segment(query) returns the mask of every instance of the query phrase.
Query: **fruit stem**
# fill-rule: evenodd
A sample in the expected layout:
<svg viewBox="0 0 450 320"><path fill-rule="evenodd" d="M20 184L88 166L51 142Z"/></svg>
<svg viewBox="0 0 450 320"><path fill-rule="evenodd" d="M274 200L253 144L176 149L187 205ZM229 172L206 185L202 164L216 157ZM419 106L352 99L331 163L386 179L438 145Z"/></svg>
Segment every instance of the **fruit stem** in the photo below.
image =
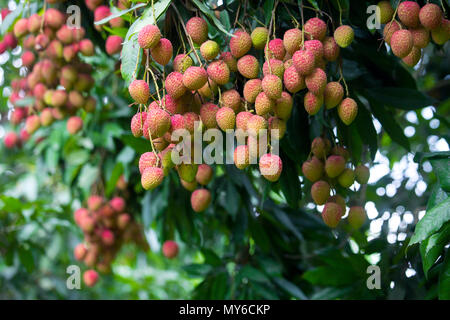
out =
<svg viewBox="0 0 450 320"><path fill-rule="evenodd" d="M302 46L303 51L305 47L304 35L305 31L304 30L304 19L303 6L303 2L301 2L300 10L301 18L301 25L302 23L301 27L303 28L301 28L302 40L301 39Z"/></svg>
<svg viewBox="0 0 450 320"><path fill-rule="evenodd" d="M347 98L349 96L349 92L347 84L345 79L343 75L342 64L342 58L339 65L340 78L339 82L341 80L343 81L346 93Z"/></svg>
<svg viewBox="0 0 450 320"><path fill-rule="evenodd" d="M342 9L340 4L340 0L337 0L337 2L339 10L339 17L340 25L342 25Z"/></svg>
<svg viewBox="0 0 450 320"><path fill-rule="evenodd" d="M161 103L161 97L159 91L159 87L157 83L157 81L153 72L150 66L148 66L147 69L150 73L154 82L154 83L158 97L158 98ZM164 106L163 109L165 110Z"/></svg>
<svg viewBox="0 0 450 320"><path fill-rule="evenodd" d="M150 140L152 151L157 158L156 166L157 165L158 167L159 163L159 157L155 150L153 140L152 138L150 129L148 129L149 140Z"/></svg>
<svg viewBox="0 0 450 320"><path fill-rule="evenodd" d="M45 18L43 17L45 17L45 13L47 8L47 3L48 2L44 1L43 11L41 23L40 28L40 33L43 33L44 22Z"/></svg>
<svg viewBox="0 0 450 320"><path fill-rule="evenodd" d="M292 14L291 12L284 2L282 2L282 3L287 11L288 11L288 13L293 20L295 24L295 27L298 28L300 24L299 23Z"/></svg>

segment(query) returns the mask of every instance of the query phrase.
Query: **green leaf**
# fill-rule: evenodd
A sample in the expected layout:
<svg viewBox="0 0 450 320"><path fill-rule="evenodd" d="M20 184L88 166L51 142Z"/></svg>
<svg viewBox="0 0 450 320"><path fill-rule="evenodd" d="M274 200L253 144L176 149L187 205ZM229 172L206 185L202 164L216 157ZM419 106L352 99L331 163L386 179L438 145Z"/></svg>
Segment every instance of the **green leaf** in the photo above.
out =
<svg viewBox="0 0 450 320"><path fill-rule="evenodd" d="M447 192L450 192L450 161L447 157L447 159L434 159L430 160L430 162L432 166L434 171L439 179L439 182L443 190Z"/></svg>
<svg viewBox="0 0 450 320"><path fill-rule="evenodd" d="M18 252L19 258L22 265L24 266L28 273L30 273L33 271L34 267L34 259L32 253L30 249L27 249L22 246L20 246Z"/></svg>
<svg viewBox="0 0 450 320"><path fill-rule="evenodd" d="M378 138L376 130L374 126L372 118L370 114L366 108L361 101L357 100L359 107L357 116L354 122L356 125L359 134L363 143L369 146L372 161L374 160L376 153L378 149Z"/></svg>
<svg viewBox="0 0 450 320"><path fill-rule="evenodd" d="M339 269L335 267L329 266L323 266L308 270L303 274L303 278L309 282L314 285L333 286L340 286L350 284L356 280L354 274L351 270L343 269Z"/></svg>
<svg viewBox="0 0 450 320"><path fill-rule="evenodd" d="M93 24L97 25L101 25L104 24L113 19L121 16L137 9L143 7L147 5L146 3L140 3L133 6L128 9L119 11L116 13L112 14L109 16L99 21L97 21Z"/></svg>
<svg viewBox="0 0 450 320"><path fill-rule="evenodd" d="M368 96L382 104L392 107L405 110L414 110L423 108L431 105L437 102L432 98L425 94L417 90L412 89L408 88L392 87L381 87L379 88L372 88L365 91Z"/></svg>
<svg viewBox="0 0 450 320"><path fill-rule="evenodd" d="M116 186L118 180L122 174L124 169L123 164L119 162L117 162L111 174L111 175L107 181L106 190L105 192L107 197L110 197Z"/></svg>
<svg viewBox="0 0 450 320"><path fill-rule="evenodd" d="M442 227L444 223L450 220L450 198L447 198L444 202L440 203L434 207L427 211L423 218L417 223L414 234L410 239L409 246L422 241L430 236L437 231Z"/></svg>
<svg viewBox="0 0 450 320"><path fill-rule="evenodd" d="M218 255L213 251L207 248L202 248L202 250L201 251L205 259L205 263L211 265L215 267L218 267L222 265L222 261Z"/></svg>
<svg viewBox="0 0 450 320"><path fill-rule="evenodd" d="M129 146L135 150L138 154L142 154L151 150L151 145L149 141L143 138L137 138L130 134L126 134L128 135L122 135L120 139L124 142L123 143Z"/></svg>
<svg viewBox="0 0 450 320"><path fill-rule="evenodd" d="M286 198L287 202L290 207L295 209L298 208L298 205L301 198L301 187L296 166L297 165L286 156L282 157L283 164L283 168L280 179L280 183L281 189L283 193Z"/></svg>
<svg viewBox="0 0 450 320"><path fill-rule="evenodd" d="M223 25L221 22L215 15L202 1L196 0L192 0L192 1L208 18L212 20L213 24L221 31L226 34L230 36L233 36Z"/></svg>
<svg viewBox="0 0 450 320"><path fill-rule="evenodd" d="M448 251L447 251L444 262L444 264L441 270L439 277L439 299L442 300L450 300L450 255Z"/></svg>
<svg viewBox="0 0 450 320"><path fill-rule="evenodd" d="M99 172L99 168L95 167L90 164L85 164L87 165L84 165L80 173L78 181L78 185L82 188L86 190L87 190L92 186L93 182L97 179Z"/></svg>
<svg viewBox="0 0 450 320"><path fill-rule="evenodd" d="M293 296L294 297L301 300L308 300L308 299L301 289L294 284L283 278L274 278L273 281L282 289Z"/></svg>
<svg viewBox="0 0 450 320"><path fill-rule="evenodd" d="M266 24L269 25L272 13L274 6L274 0L266 0L263 5L265 21Z"/></svg>
<svg viewBox="0 0 450 320"><path fill-rule="evenodd" d="M440 232L434 234L420 243L420 251L422 259L423 269L426 276L430 268L433 266L437 259L442 253L443 248L449 243L450 237L450 223L447 223Z"/></svg>

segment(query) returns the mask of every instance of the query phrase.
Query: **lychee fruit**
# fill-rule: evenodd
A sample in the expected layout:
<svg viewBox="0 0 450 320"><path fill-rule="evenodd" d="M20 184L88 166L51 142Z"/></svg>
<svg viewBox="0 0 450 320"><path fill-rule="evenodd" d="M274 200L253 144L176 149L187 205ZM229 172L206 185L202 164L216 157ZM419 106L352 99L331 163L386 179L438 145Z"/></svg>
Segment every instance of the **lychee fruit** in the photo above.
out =
<svg viewBox="0 0 450 320"><path fill-rule="evenodd" d="M190 164L182 163L177 168L178 173L180 178L181 179L187 182L191 182L195 181L196 174L198 170L198 165L194 164Z"/></svg>
<svg viewBox="0 0 450 320"><path fill-rule="evenodd" d="M84 272L83 276L83 280L86 285L90 287L92 287L97 283L98 279L98 273L94 270L88 270Z"/></svg>
<svg viewBox="0 0 450 320"><path fill-rule="evenodd" d="M342 86L339 82L328 82L325 88L324 95L324 102L327 109L330 109L335 107L340 104L343 98L344 92L344 90Z"/></svg>
<svg viewBox="0 0 450 320"><path fill-rule="evenodd" d="M217 126L216 115L219 108L218 106L212 103L207 103L203 104L200 110L200 117L204 126L207 128L216 128Z"/></svg>
<svg viewBox="0 0 450 320"><path fill-rule="evenodd" d="M83 260L87 252L87 250L84 244L80 243L74 249L74 255L75 259L79 261Z"/></svg>
<svg viewBox="0 0 450 320"><path fill-rule="evenodd" d="M220 59L224 61L227 65L228 66L230 71L232 72L236 72L237 70L237 61L235 57L230 53L232 52L224 52L220 55Z"/></svg>
<svg viewBox="0 0 450 320"><path fill-rule="evenodd" d="M123 38L119 36L115 35L111 35L107 38L105 46L106 52L110 55L112 55L120 52L122 48L122 46Z"/></svg>
<svg viewBox="0 0 450 320"><path fill-rule="evenodd" d="M151 57L152 55L153 60L160 64L164 66L168 64L172 58L173 54L173 49L172 44L169 40L165 38L161 38L157 44L150 49Z"/></svg>
<svg viewBox="0 0 450 320"><path fill-rule="evenodd" d="M269 181L274 182L278 180L281 174L282 170L282 161L280 157L278 155L270 153L267 153L262 156L259 161L259 168L261 175Z"/></svg>
<svg viewBox="0 0 450 320"><path fill-rule="evenodd" d="M152 138L157 138L163 136L169 129L171 124L170 120L170 116L165 110L158 108L151 108L147 113L146 123L148 123L148 129L150 133Z"/></svg>
<svg viewBox="0 0 450 320"><path fill-rule="evenodd" d="M196 212L203 212L210 205L211 201L211 194L209 190L205 189L196 189L191 195L191 203L192 209Z"/></svg>
<svg viewBox="0 0 450 320"><path fill-rule="evenodd" d="M413 29L409 29L413 38L413 43L414 47L420 48L424 48L429 44L430 38L430 32L426 29L422 27L418 27L420 28Z"/></svg>
<svg viewBox="0 0 450 320"><path fill-rule="evenodd" d="M190 56L183 53L184 54L179 54L174 58L173 63L173 67L174 71L181 73L184 73L186 69L193 65L193 61L191 57Z"/></svg>
<svg viewBox="0 0 450 320"><path fill-rule="evenodd" d="M336 178L337 177L344 171L345 167L345 161L344 157L337 155L331 155L326 159L325 164L325 171L328 177L332 178Z"/></svg>
<svg viewBox="0 0 450 320"><path fill-rule="evenodd" d="M34 133L40 126L41 125L40 122L39 116L35 115L31 115L27 117L25 124L25 128L26 130L30 135Z"/></svg>
<svg viewBox="0 0 450 320"><path fill-rule="evenodd" d="M231 108L236 114L239 110L241 105L241 97L238 91L234 89L230 89L222 93L221 100L221 106L223 106Z"/></svg>
<svg viewBox="0 0 450 320"><path fill-rule="evenodd" d="M304 25L305 37L308 41L313 39L323 41L326 35L327 31L327 26L325 22L319 18L314 17L308 20Z"/></svg>
<svg viewBox="0 0 450 320"><path fill-rule="evenodd" d="M304 48L304 49L313 53L314 57L315 65L317 65L318 66L323 59L323 57L324 51L322 42L318 40L307 40L309 41L305 41Z"/></svg>
<svg viewBox="0 0 450 320"><path fill-rule="evenodd" d="M287 90L292 93L295 93L305 88L306 87L304 78L299 72L298 73L296 67L292 65L285 70L283 77L283 82Z"/></svg>
<svg viewBox="0 0 450 320"><path fill-rule="evenodd" d="M247 130L247 125L248 121L253 115L253 114L247 111L240 111L236 116L236 128L245 131Z"/></svg>
<svg viewBox="0 0 450 320"><path fill-rule="evenodd" d="M157 165L158 159L154 152L144 152L140 157L139 161L139 165L138 165L140 173L143 174L144 170L150 167L154 167Z"/></svg>
<svg viewBox="0 0 450 320"><path fill-rule="evenodd" d="M361 184L367 184L370 176L370 169L363 165L358 165L355 169L355 177L357 182Z"/></svg>
<svg viewBox="0 0 450 320"><path fill-rule="evenodd" d="M261 92L257 97L255 103L255 108L256 114L260 115L264 115L270 113L273 109L275 105L275 100L271 99L265 92Z"/></svg>
<svg viewBox="0 0 450 320"><path fill-rule="evenodd" d="M305 84L309 91L316 95L322 94L325 89L327 82L327 76L325 72L321 69L317 68L312 71L313 72L305 77Z"/></svg>
<svg viewBox="0 0 450 320"><path fill-rule="evenodd" d="M354 32L353 28L347 25L342 25L335 30L334 34L334 38L339 47L344 48L348 47L353 41L354 39Z"/></svg>
<svg viewBox="0 0 450 320"><path fill-rule="evenodd" d="M269 58L274 58L279 60L283 60L286 54L286 50L284 46L283 41L282 39L276 38L277 39L270 40L267 47L266 48L266 53Z"/></svg>
<svg viewBox="0 0 450 320"><path fill-rule="evenodd" d="M231 53L235 58L239 58L245 55L251 48L252 44L252 40L250 36L247 32L240 30L239 30L234 33L233 37L231 37L230 42L230 49Z"/></svg>
<svg viewBox="0 0 450 320"><path fill-rule="evenodd" d="M334 38L335 37L326 37L324 41L323 42L324 58L328 61L333 62L331 61L336 61L339 56L340 52L340 48L337 44Z"/></svg>
<svg viewBox="0 0 450 320"><path fill-rule="evenodd" d="M419 17L420 7L418 3L414 1L406 1L402 2L398 5L397 14L400 20L404 25L408 27L413 28L417 27L419 23Z"/></svg>
<svg viewBox="0 0 450 320"><path fill-rule="evenodd" d="M152 190L159 186L163 181L164 177L164 173L162 169L158 167L147 167L142 174L141 178L141 182L142 186L145 190Z"/></svg>
<svg viewBox="0 0 450 320"><path fill-rule="evenodd" d="M324 165L322 161L317 158L317 157L313 156L310 160L305 161L302 166L302 170L303 174L309 181L314 182L318 181L323 175L324 171Z"/></svg>
<svg viewBox="0 0 450 320"><path fill-rule="evenodd" d="M101 236L102 243L107 246L110 246L114 244L114 240L115 240L114 234L111 230L107 229L102 230L100 237Z"/></svg>
<svg viewBox="0 0 450 320"><path fill-rule="evenodd" d="M166 240L168 241L165 241L162 247L162 251L164 256L169 259L173 259L174 258L178 255L179 249L178 244L174 241L170 240Z"/></svg>
<svg viewBox="0 0 450 320"><path fill-rule="evenodd" d="M305 76L313 72L315 65L315 57L313 52L309 50L305 50L301 49L297 51L293 54L293 58L292 56L293 64L295 68L299 74Z"/></svg>
<svg viewBox="0 0 450 320"><path fill-rule="evenodd" d="M421 57L422 51L420 48L414 46L409 54L401 60L405 63L405 64L411 67L414 67L419 62Z"/></svg>
<svg viewBox="0 0 450 320"><path fill-rule="evenodd" d="M401 24L397 21L395 20L386 24L383 30L383 37L386 43L389 44L390 44L392 35L397 31L401 29Z"/></svg>
<svg viewBox="0 0 450 320"><path fill-rule="evenodd" d="M120 213L124 211L126 204L125 205L125 200L121 197L113 197L109 202L109 203L111 207L116 213Z"/></svg>
<svg viewBox="0 0 450 320"><path fill-rule="evenodd" d="M441 45L445 44L446 42L450 40L450 20L446 19L443 19L442 22L441 26L431 31L431 35L433 40L436 44Z"/></svg>
<svg viewBox="0 0 450 320"><path fill-rule="evenodd" d="M124 230L129 224L131 219L130 215L126 213L121 213L117 218L117 226L120 230Z"/></svg>
<svg viewBox="0 0 450 320"><path fill-rule="evenodd" d="M243 91L243 95L245 100L250 103L254 103L259 93L262 92L262 81L259 79L253 79L249 80L245 83Z"/></svg>
<svg viewBox="0 0 450 320"><path fill-rule="evenodd" d="M314 202L318 205L322 205L326 203L330 195L330 186L326 181L320 180L314 183L311 188L311 196Z"/></svg>
<svg viewBox="0 0 450 320"><path fill-rule="evenodd" d="M139 31L138 38L138 43L141 48L146 49L150 49L156 46L159 42L161 38L161 33L159 29L156 25L152 25L150 24L145 26Z"/></svg>
<svg viewBox="0 0 450 320"><path fill-rule="evenodd" d="M272 74L270 74L263 77L262 84L263 91L267 96L268 98L273 99L277 99L281 97L282 89L282 83L281 79L277 76ZM258 100L258 97L262 94L260 93L256 99L256 100L255 104Z"/></svg>
<svg viewBox="0 0 450 320"><path fill-rule="evenodd" d="M357 104L355 100L351 98L346 98L339 104L338 109L338 113L340 120L346 124L346 125L350 125L354 120L357 116L358 108Z"/></svg>
<svg viewBox="0 0 450 320"><path fill-rule="evenodd" d="M313 93L308 91L305 95L304 98L304 105L305 109L309 115L313 115L317 114L322 106L324 101L324 97L323 94L316 95Z"/></svg>
<svg viewBox="0 0 450 320"><path fill-rule="evenodd" d="M34 14L32 14L28 19L28 31L31 33L37 33L39 30L41 26L42 20L42 16L41 16L36 13Z"/></svg>
<svg viewBox="0 0 450 320"><path fill-rule="evenodd" d="M281 119L286 121L290 118L293 106L293 99L291 95L285 91L283 91L280 98L279 98L275 101L275 105L273 106L273 110L276 116Z"/></svg>
<svg viewBox="0 0 450 320"><path fill-rule="evenodd" d="M331 153L335 155L339 155L343 157L347 162L350 158L350 154L348 150L345 147L336 145L332 148Z"/></svg>
<svg viewBox="0 0 450 320"><path fill-rule="evenodd" d="M35 60L35 55L30 51L25 51L22 55L21 57L23 66L28 67L32 66Z"/></svg>
<svg viewBox="0 0 450 320"><path fill-rule="evenodd" d="M343 213L343 211L340 205L336 203L330 202L329 202L325 204L325 205L322 212L322 218L325 224L331 228L336 228L338 225L342 217Z"/></svg>
<svg viewBox="0 0 450 320"><path fill-rule="evenodd" d="M235 128L235 120L236 118L235 113L232 108L226 107L222 107L217 111L216 115L216 119L217 123L221 130L226 131L226 130L230 130Z"/></svg>
<svg viewBox="0 0 450 320"><path fill-rule="evenodd" d="M354 206L349 209L348 217L347 217L349 225L354 229L359 229L363 225L365 221L367 216L364 208L360 206Z"/></svg>
<svg viewBox="0 0 450 320"><path fill-rule="evenodd" d="M5 147L9 149L13 148L18 144L19 140L19 139L16 133L14 132L10 132L5 135L4 140Z"/></svg>
<svg viewBox="0 0 450 320"><path fill-rule="evenodd" d="M186 24L186 28L187 34L191 37L194 42L195 43L199 45L206 41L208 37L208 25L206 21L202 18L198 17L192 17Z"/></svg>
<svg viewBox="0 0 450 320"><path fill-rule="evenodd" d="M186 88L183 83L183 76L181 73L174 71L169 74L166 78L165 85L167 92L172 98L177 99L181 97L185 94L186 90Z"/></svg>
<svg viewBox="0 0 450 320"><path fill-rule="evenodd" d="M205 69L201 67L193 66L192 66L185 70L185 71L183 75L183 83L185 87L191 90L197 90L201 88L207 81L207 73Z"/></svg>
<svg viewBox="0 0 450 320"><path fill-rule="evenodd" d="M249 134L255 137L259 137L258 136L263 134L263 130L267 130L268 128L268 124L267 120L263 117L258 115L254 115L248 119L247 124L247 130Z"/></svg>
<svg viewBox="0 0 450 320"><path fill-rule="evenodd" d="M83 39L83 40L79 42L79 51L82 55L87 56L93 56L94 54L94 46L91 40L89 39Z"/></svg>
<svg viewBox="0 0 450 320"><path fill-rule="evenodd" d="M267 41L268 33L269 33L266 27L257 27L252 31L251 36L252 43L255 49L260 50L262 50L265 46Z"/></svg>
<svg viewBox="0 0 450 320"><path fill-rule="evenodd" d="M42 126L49 126L53 121L52 109L50 108L46 108L40 112L40 121Z"/></svg>
<svg viewBox="0 0 450 320"><path fill-rule="evenodd" d="M13 31L16 38L20 38L28 33L28 19L24 18L22 18L18 20L17 21L14 25Z"/></svg>
<svg viewBox="0 0 450 320"><path fill-rule="evenodd" d="M198 185L197 181L194 180L193 182L188 182L181 179L180 178L180 182L183 187L187 190L191 192L192 192L196 189Z"/></svg>
<svg viewBox="0 0 450 320"><path fill-rule="evenodd" d="M437 28L441 25L442 21L442 13L441 9L438 5L431 3L427 3L427 4L423 6L420 10L419 14L419 18L420 22L426 29L433 30Z"/></svg>
<svg viewBox="0 0 450 320"><path fill-rule="evenodd" d="M379 1L377 5L380 11L380 22L381 24L385 24L392 20L392 18L394 14L394 10L390 2L391 1Z"/></svg>
<svg viewBox="0 0 450 320"><path fill-rule="evenodd" d="M150 96L150 92L149 85L143 80L134 80L129 86L129 92L134 101L139 104L146 104Z"/></svg>
<svg viewBox="0 0 450 320"><path fill-rule="evenodd" d="M209 184L213 177L213 171L211 167L209 165L205 164L200 164L199 166L198 164L198 169L195 177L196 181L201 185L205 185Z"/></svg>
<svg viewBox="0 0 450 320"><path fill-rule="evenodd" d="M234 153L234 162L237 168L241 170L242 170L249 166L250 163L249 158L249 147L246 145L240 145L235 148Z"/></svg>
<svg viewBox="0 0 450 320"><path fill-rule="evenodd" d="M108 5L101 5L94 10L94 22L97 22L102 20L110 16L111 15L111 11ZM102 25L95 25L95 28L99 31L101 31L102 27Z"/></svg>
<svg viewBox="0 0 450 320"><path fill-rule="evenodd" d="M83 122L81 118L77 116L73 116L69 118L67 122L67 130L69 133L70 134L74 134L80 131L83 125Z"/></svg>
<svg viewBox="0 0 450 320"><path fill-rule="evenodd" d="M284 136L286 132L287 128L286 122L278 117L273 117L273 116L269 118L268 123L268 127L271 137L275 140L281 140Z"/></svg>
<svg viewBox="0 0 450 320"><path fill-rule="evenodd" d="M200 47L200 52L202 56L205 60L212 60L217 57L220 51L219 45L215 41L211 40L206 40L208 41L203 42Z"/></svg>
<svg viewBox="0 0 450 320"><path fill-rule="evenodd" d="M328 202L332 202L338 204L342 209L342 213L345 213L346 208L346 204L345 199L341 196L337 194L335 195L330 197L327 201Z"/></svg>
<svg viewBox="0 0 450 320"><path fill-rule="evenodd" d="M89 210L94 211L98 210L101 206L103 202L103 197L96 195L91 195L88 199L87 203L88 207Z"/></svg>
<svg viewBox="0 0 450 320"><path fill-rule="evenodd" d="M229 82L230 76L230 71L227 64L222 60L218 60L210 63L207 68L207 73L209 77L210 78L218 84L220 85L224 85Z"/></svg>
<svg viewBox="0 0 450 320"><path fill-rule="evenodd" d="M354 182L355 178L355 174L353 170L348 168L346 168L338 177L338 182L341 186L345 188L349 188Z"/></svg>
<svg viewBox="0 0 450 320"><path fill-rule="evenodd" d="M413 38L411 32L407 30L404 29L396 31L392 36L391 39L390 44L392 51L397 57L402 58L406 57L411 51L413 47Z"/></svg>
<svg viewBox="0 0 450 320"><path fill-rule="evenodd" d="M257 78L259 73L259 64L257 58L252 55L245 55L238 60L237 64L237 68L241 75L245 77L250 79Z"/></svg>
<svg viewBox="0 0 450 320"><path fill-rule="evenodd" d="M263 75L265 76L271 74L278 76L281 79L283 79L283 76L285 69L283 61L275 59L270 59L264 63L263 66Z"/></svg>
<svg viewBox="0 0 450 320"><path fill-rule="evenodd" d="M287 52L291 55L293 55L296 51L300 49L302 42L302 32L301 30L297 28L287 30L284 34L283 40L283 44Z"/></svg>

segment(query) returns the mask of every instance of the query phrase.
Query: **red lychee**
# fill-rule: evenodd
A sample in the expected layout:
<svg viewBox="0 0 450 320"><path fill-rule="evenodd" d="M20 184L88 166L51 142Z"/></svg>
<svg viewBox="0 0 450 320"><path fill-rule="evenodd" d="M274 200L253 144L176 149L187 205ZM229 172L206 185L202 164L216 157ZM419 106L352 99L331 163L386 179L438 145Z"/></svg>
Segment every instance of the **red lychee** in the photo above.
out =
<svg viewBox="0 0 450 320"><path fill-rule="evenodd" d="M338 109L338 114L340 118L346 125L350 125L353 122L357 115L358 110L358 106L355 100L351 98L346 98L339 104Z"/></svg>
<svg viewBox="0 0 450 320"><path fill-rule="evenodd" d="M153 60L160 64L164 66L168 64L172 58L173 54L173 48L171 43L170 40L169 40L165 38L161 38L157 44L153 47L150 50Z"/></svg>
<svg viewBox="0 0 450 320"><path fill-rule="evenodd" d="M320 180L319 180L312 185L311 190L311 196L313 200L317 205L321 205L325 204L328 199L330 195L330 186L326 181Z"/></svg>
<svg viewBox="0 0 450 320"><path fill-rule="evenodd" d="M400 20L405 26L413 28L417 27L419 23L419 17L420 7L418 3L413 1L402 1L398 6L397 13Z"/></svg>
<svg viewBox="0 0 450 320"><path fill-rule="evenodd" d="M210 78L215 82L220 85L224 85L229 82L230 76L230 71L227 64L222 60L219 60L211 62L207 68L207 73L209 77Z"/></svg>
<svg viewBox="0 0 450 320"><path fill-rule="evenodd" d="M186 70L183 75L183 83L185 87L191 90L197 90L201 88L207 81L207 73L205 69L201 67L193 66L192 66L187 69Z"/></svg>
<svg viewBox="0 0 450 320"><path fill-rule="evenodd" d="M237 68L240 74L249 79L257 78L259 73L259 64L257 58L252 55L245 55L238 60L237 64Z"/></svg>
<svg viewBox="0 0 450 320"><path fill-rule="evenodd" d="M230 42L230 50L232 54L235 58L239 58L245 55L251 48L252 44L252 40L249 34L244 31L240 30L239 30L234 33L233 37L231 37Z"/></svg>
<svg viewBox="0 0 450 320"><path fill-rule="evenodd" d="M329 202L325 204L325 205L322 212L322 218L325 224L331 228L336 228L340 221L342 217L343 213L342 207L339 204L331 202Z"/></svg>
<svg viewBox="0 0 450 320"><path fill-rule="evenodd" d="M278 180L281 174L282 170L282 162L281 158L277 155L271 153L267 153L262 156L259 161L259 169L261 173L261 175L269 181L274 182Z"/></svg>
<svg viewBox="0 0 450 320"><path fill-rule="evenodd" d="M81 118L77 116L73 116L69 118L67 122L67 130L70 134L74 134L81 130L82 126L83 126L83 122Z"/></svg>
<svg viewBox="0 0 450 320"><path fill-rule="evenodd" d="M110 55L112 55L121 52L123 39L122 37L115 35L111 35L107 38L105 46L106 52Z"/></svg>
<svg viewBox="0 0 450 320"><path fill-rule="evenodd" d="M90 287L92 287L97 283L98 279L98 273L94 270L88 270L84 272L83 276L83 280L86 285Z"/></svg>
<svg viewBox="0 0 450 320"><path fill-rule="evenodd" d="M198 169L195 177L196 181L201 185L205 185L209 184L213 177L213 171L211 167L209 165L205 164L200 164L199 166L198 164Z"/></svg>
<svg viewBox="0 0 450 320"><path fill-rule="evenodd" d="M205 189L197 189L192 193L191 198L191 203L192 209L196 212L203 212L208 207L211 202L211 194L209 190Z"/></svg>
<svg viewBox="0 0 450 320"><path fill-rule="evenodd" d="M295 52L292 58L293 62L293 64L295 68L299 74L304 76L309 74L313 72L315 64L315 57L313 52L309 50L302 50L302 49Z"/></svg>
<svg viewBox="0 0 450 320"><path fill-rule="evenodd" d="M156 167L147 167L142 174L141 178L141 182L142 186L145 190L151 190L159 186L163 181L164 177L164 173L163 169Z"/></svg>
<svg viewBox="0 0 450 320"><path fill-rule="evenodd" d="M178 245L175 241L169 240L167 241L165 241L162 247L162 251L164 256L169 259L173 259L174 258L178 255L179 249Z"/></svg>
<svg viewBox="0 0 450 320"><path fill-rule="evenodd" d="M305 37L308 41L313 39L323 41L326 35L327 31L327 26L325 22L322 19L318 18L311 18L304 24Z"/></svg>
<svg viewBox="0 0 450 320"><path fill-rule="evenodd" d="M195 43L200 45L201 44L207 40L208 36L208 25L206 21L202 18L198 17L192 17L186 24L186 29L187 33L192 39Z"/></svg>
<svg viewBox="0 0 450 320"><path fill-rule="evenodd" d="M146 104L150 96L150 90L148 84L143 80L134 80L129 86L129 92L134 101L139 104Z"/></svg>

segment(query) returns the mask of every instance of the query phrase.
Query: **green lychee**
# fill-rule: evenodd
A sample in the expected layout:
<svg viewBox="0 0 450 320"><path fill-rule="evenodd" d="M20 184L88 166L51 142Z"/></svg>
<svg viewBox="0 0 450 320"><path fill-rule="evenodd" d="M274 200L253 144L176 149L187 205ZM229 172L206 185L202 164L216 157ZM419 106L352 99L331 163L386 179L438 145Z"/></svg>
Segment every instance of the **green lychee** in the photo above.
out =
<svg viewBox="0 0 450 320"><path fill-rule="evenodd" d="M312 185L311 190L311 196L313 200L317 205L324 205L330 196L330 186L326 181L320 180L319 180Z"/></svg>

